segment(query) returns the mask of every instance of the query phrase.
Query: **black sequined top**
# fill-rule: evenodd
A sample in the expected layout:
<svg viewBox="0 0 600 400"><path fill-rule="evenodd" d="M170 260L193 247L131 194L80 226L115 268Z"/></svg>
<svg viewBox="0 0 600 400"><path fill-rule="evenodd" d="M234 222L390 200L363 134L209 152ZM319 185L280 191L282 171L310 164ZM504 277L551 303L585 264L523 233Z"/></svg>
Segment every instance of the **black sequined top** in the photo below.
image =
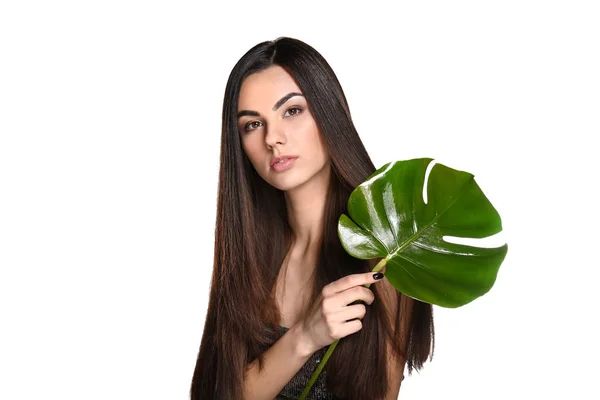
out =
<svg viewBox="0 0 600 400"><path fill-rule="evenodd" d="M274 400L298 400L321 360L330 346L325 346L313 354L297 373L285 386ZM306 400L343 400L344 399L327 392L325 386L326 368L324 368L311 388ZM273 341L273 343L283 336L288 329L279 325L279 332L277 332L275 337L270 337Z"/></svg>
<svg viewBox="0 0 600 400"><path fill-rule="evenodd" d="M330 346L325 346L313 354L297 373L285 386L274 400L298 400L304 389ZM343 400L344 399L328 392L325 386L326 368L324 368L311 388L306 400ZM279 330L274 337L264 334L275 343L289 329L285 327L279 326ZM402 380L405 379L403 374Z"/></svg>

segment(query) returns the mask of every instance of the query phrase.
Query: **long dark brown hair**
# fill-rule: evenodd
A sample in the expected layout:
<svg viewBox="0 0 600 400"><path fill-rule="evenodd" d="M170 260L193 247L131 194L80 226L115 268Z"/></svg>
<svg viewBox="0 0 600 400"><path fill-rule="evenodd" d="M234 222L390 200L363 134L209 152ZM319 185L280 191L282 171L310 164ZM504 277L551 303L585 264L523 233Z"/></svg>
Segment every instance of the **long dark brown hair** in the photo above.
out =
<svg viewBox="0 0 600 400"><path fill-rule="evenodd" d="M215 236L214 261L207 314L190 392L191 399L242 400L245 366L257 358L260 370L263 366L262 353L269 344L263 332L279 325L280 317L273 289L282 264L291 245L292 232L288 223L284 192L270 185L259 176L243 150L237 124L237 105L241 84L247 76L273 65L281 66L294 78L305 97L330 156L331 174L325 209L323 234L314 275L312 293L307 310L313 307L324 286L347 275L371 271L378 260L359 260L348 255L342 247L337 234L337 226L340 215L347 212L347 201L351 192L376 170L352 122L349 107L340 84L332 69L320 53L302 41L287 37L281 37L275 40L259 43L248 51L235 65L227 82L223 102L219 176ZM399 306L395 321L388 318L382 302L375 301L362 320L363 329L342 339L326 365L328 391L348 400L383 399L388 389L385 337L393 341L393 350L405 358L409 372L421 369L429 354L433 358L434 330L432 305L415 300L405 353L401 342L398 322L403 309ZM396 291L398 306L405 295ZM378 285L369 287L378 296ZM347 368L361 365L366 368Z"/></svg>

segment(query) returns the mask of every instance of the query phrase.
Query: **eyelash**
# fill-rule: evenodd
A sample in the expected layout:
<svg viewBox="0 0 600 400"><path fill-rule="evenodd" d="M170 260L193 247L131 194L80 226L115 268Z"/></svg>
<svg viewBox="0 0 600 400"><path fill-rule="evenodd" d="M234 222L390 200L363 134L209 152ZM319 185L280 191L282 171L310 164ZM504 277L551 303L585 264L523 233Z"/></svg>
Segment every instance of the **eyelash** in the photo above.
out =
<svg viewBox="0 0 600 400"><path fill-rule="evenodd" d="M299 111L294 114L290 116L293 117L301 113L302 111L303 110L299 107L293 106L295 107L290 107L290 108L286 110L286 113L290 111L295 109ZM248 126L253 124L256 122L260 122L258 121L252 121L244 125L244 129L243 127L244 132L248 132L253 130L255 129L248 129Z"/></svg>

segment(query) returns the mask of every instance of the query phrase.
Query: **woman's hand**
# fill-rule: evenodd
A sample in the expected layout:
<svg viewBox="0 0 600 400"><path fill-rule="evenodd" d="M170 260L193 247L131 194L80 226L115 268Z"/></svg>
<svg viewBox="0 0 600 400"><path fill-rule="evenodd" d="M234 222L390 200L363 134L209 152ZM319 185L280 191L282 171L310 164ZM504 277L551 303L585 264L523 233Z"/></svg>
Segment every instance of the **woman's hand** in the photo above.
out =
<svg viewBox="0 0 600 400"><path fill-rule="evenodd" d="M350 304L356 301L364 300L369 306L375 299L374 293L364 285L382 281L383 273L378 280L373 277L378 273L369 272L360 274L352 274L330 283L324 287L313 309L309 311L305 319L300 322L305 341L314 353L321 348L331 344L335 341L363 329L361 320L366 313L366 306L362 304Z"/></svg>

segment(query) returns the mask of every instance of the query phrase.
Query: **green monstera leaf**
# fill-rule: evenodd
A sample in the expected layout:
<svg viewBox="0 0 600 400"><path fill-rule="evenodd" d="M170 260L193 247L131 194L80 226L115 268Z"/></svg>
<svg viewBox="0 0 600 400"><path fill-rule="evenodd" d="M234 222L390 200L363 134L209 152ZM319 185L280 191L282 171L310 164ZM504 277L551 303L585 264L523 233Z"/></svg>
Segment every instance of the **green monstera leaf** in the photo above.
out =
<svg viewBox="0 0 600 400"><path fill-rule="evenodd" d="M386 277L395 288L406 295L424 302L444 307L455 308L466 304L487 293L495 282L499 268L507 253L507 244L496 248L479 247L445 241L444 236L478 239L491 236L502 230L501 219L498 213L476 183L472 174L452 169L441 164L434 164L425 183L427 169L433 158L422 158L411 160L390 162L378 169L351 193L348 202L348 216L341 214L338 223L338 235L345 250L354 257L364 259L383 258L372 271L378 271L386 266ZM312 376L299 399L304 400L339 342L335 340L331 345ZM427 202L423 197L425 191Z"/></svg>
<svg viewBox="0 0 600 400"><path fill-rule="evenodd" d="M489 291L495 282L499 268L507 253L507 244L494 248L484 248L444 241L443 236L474 238L484 238L500 232L502 228L500 216L475 181L472 174L437 164L431 169L427 184L427 204L423 198L426 170L432 159L422 158L385 164L352 192L348 201L349 217L342 213L338 224L338 235L345 250L354 257L362 259L383 258L386 266L386 277L395 288L406 295L424 302L444 307L455 308L466 304Z"/></svg>

